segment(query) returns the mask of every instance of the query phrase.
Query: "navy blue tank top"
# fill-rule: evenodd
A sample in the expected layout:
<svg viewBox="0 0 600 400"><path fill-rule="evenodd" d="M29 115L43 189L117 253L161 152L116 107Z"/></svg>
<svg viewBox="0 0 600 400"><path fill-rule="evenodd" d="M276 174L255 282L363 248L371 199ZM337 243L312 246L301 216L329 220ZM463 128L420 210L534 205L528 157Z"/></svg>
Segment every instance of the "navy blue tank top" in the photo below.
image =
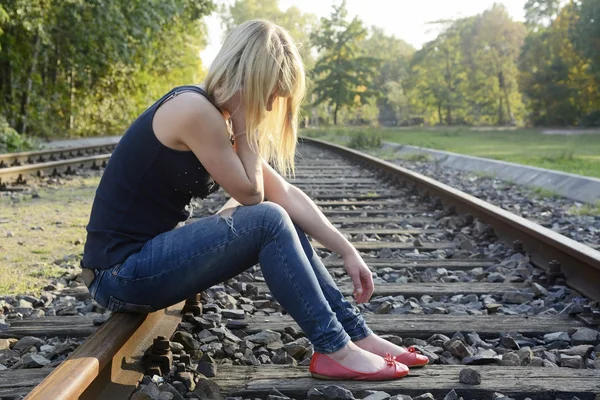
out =
<svg viewBox="0 0 600 400"><path fill-rule="evenodd" d="M203 198L214 192L219 188L202 165L193 152L175 150L165 146L156 137L152 127L153 116L160 105L183 91L194 91L211 100L207 94L199 87L189 85L174 88L140 115L128 129L113 152L97 189L87 230L87 239L85 244L82 265L87 268L106 269L123 262L128 256L139 251L147 241L161 233L174 229L179 222L187 220L190 214L185 209L193 197Z"/></svg>

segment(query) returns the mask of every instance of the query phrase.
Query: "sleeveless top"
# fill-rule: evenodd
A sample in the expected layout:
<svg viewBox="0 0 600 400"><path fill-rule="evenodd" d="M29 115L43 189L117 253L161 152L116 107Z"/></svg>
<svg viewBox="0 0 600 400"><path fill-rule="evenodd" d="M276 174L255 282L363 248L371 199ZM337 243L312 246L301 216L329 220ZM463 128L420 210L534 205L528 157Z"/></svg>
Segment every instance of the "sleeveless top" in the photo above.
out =
<svg viewBox="0 0 600 400"><path fill-rule="evenodd" d="M123 262L131 255L139 251L147 241L164 232L174 229L178 223L187 220L189 215L185 208L194 197L204 198L219 189L217 185L192 151L181 151L169 148L160 142L153 131L152 122L155 113L160 105L184 91L194 91L204 96L212 102L206 92L197 86L188 85L175 87L140 115L122 137L112 154L98 186L93 204L89 223L86 228L87 235L82 262L83 267L94 269L106 269Z"/></svg>

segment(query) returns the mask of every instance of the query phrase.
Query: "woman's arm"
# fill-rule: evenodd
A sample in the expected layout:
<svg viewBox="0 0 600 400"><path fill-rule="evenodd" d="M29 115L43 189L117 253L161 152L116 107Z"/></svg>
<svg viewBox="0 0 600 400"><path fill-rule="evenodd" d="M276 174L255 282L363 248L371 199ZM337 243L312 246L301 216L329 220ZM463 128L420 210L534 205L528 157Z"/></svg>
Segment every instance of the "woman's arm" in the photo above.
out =
<svg viewBox="0 0 600 400"><path fill-rule="evenodd" d="M355 300L360 303L368 300L373 292L373 284L371 272L360 256L358 252L346 238L334 227L311 199L301 190L285 181L280 175L263 160L263 170L265 197L269 200L282 206L290 216L293 222L297 224L303 231L327 248L341 256L344 260L344 266L352 280L355 290Z"/></svg>

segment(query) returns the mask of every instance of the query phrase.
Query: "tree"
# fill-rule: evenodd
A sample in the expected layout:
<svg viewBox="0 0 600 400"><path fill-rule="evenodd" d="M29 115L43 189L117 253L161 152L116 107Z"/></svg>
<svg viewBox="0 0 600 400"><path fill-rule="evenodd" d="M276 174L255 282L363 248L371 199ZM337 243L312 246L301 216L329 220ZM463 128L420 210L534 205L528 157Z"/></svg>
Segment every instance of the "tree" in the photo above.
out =
<svg viewBox="0 0 600 400"><path fill-rule="evenodd" d="M121 133L128 123L154 99L172 86L176 77L177 84L188 83L199 76L201 65L197 52L205 44L204 24L198 19L214 10L212 0L111 0L0 0L0 26L4 32L0 37L0 113L6 116L12 127L23 133L31 133L44 136Z"/></svg>
<svg viewBox="0 0 600 400"><path fill-rule="evenodd" d="M310 33L317 27L317 18L314 14L306 13L302 13L297 7L293 6L284 11L280 10L279 0L237 0L231 5L221 7L221 20L227 34L237 26L246 21L256 19L264 19L269 20L283 27L288 31L299 47L299 50L305 64L310 68L315 64L310 49Z"/></svg>
<svg viewBox="0 0 600 400"><path fill-rule="evenodd" d="M374 26L370 28L370 34L368 38L360 43L360 48L365 53L382 61L371 87L383 94L376 101L378 109L378 119L380 124L391 125L398 124L408 118L408 100L402 85L408 74L410 58L415 51L414 47L404 41L393 36L386 35L382 29Z"/></svg>
<svg viewBox="0 0 600 400"><path fill-rule="evenodd" d="M322 18L320 27L312 36L312 42L320 54L314 69L314 91L316 98L314 105L326 103L333 108L333 115L334 125L337 125L339 110L344 107L349 108L354 106L367 104L368 100L378 96L379 92L372 88L375 70L379 63L376 58L363 55L360 50L359 42L366 37L367 31L363 26L361 21L356 17L351 21L347 21L346 1L345 0L338 6L334 6L330 18Z"/></svg>
<svg viewBox="0 0 600 400"><path fill-rule="evenodd" d="M592 73L590 60L581 54L571 39L570 32L574 31L579 19L579 10L576 5L571 3L562 8L555 20L547 27L531 33L525 43L520 59L520 68L521 72L520 85L528 101L528 107L530 111L530 121L535 125L573 126L581 123L582 119L600 108L600 94L597 81Z"/></svg>
<svg viewBox="0 0 600 400"><path fill-rule="evenodd" d="M541 26L548 26L557 16L561 7L561 0L528 0L524 7L525 13L526 25L535 31Z"/></svg>
<svg viewBox="0 0 600 400"><path fill-rule="evenodd" d="M470 31L465 35L463 51L473 74L480 74L485 84L480 85L475 92L483 89L484 93L469 93L477 98L486 97L495 103L497 111L497 124L509 123L515 125L520 116L516 116L523 108L518 88L518 73L517 62L526 34L526 28L519 22L512 21L506 10L502 5L495 4L492 8L475 17Z"/></svg>
<svg viewBox="0 0 600 400"><path fill-rule="evenodd" d="M409 96L412 107L426 122L436 122L442 124L452 125L456 123L466 123L464 114L466 83L468 78L461 51L462 31L469 22L465 18L450 23L436 39L425 44L422 49L416 52L411 61L410 76L405 85L410 94Z"/></svg>

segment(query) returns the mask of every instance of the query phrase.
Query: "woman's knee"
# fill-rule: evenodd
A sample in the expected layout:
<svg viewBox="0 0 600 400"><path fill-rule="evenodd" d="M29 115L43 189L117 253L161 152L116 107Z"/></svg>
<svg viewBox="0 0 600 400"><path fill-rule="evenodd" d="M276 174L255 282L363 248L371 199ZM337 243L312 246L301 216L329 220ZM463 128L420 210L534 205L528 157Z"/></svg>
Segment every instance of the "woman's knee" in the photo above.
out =
<svg viewBox="0 0 600 400"><path fill-rule="evenodd" d="M249 206L255 214L263 223L263 227L284 226L289 228L293 228L293 224L287 212L283 207L278 204L272 202L263 202L256 205Z"/></svg>

